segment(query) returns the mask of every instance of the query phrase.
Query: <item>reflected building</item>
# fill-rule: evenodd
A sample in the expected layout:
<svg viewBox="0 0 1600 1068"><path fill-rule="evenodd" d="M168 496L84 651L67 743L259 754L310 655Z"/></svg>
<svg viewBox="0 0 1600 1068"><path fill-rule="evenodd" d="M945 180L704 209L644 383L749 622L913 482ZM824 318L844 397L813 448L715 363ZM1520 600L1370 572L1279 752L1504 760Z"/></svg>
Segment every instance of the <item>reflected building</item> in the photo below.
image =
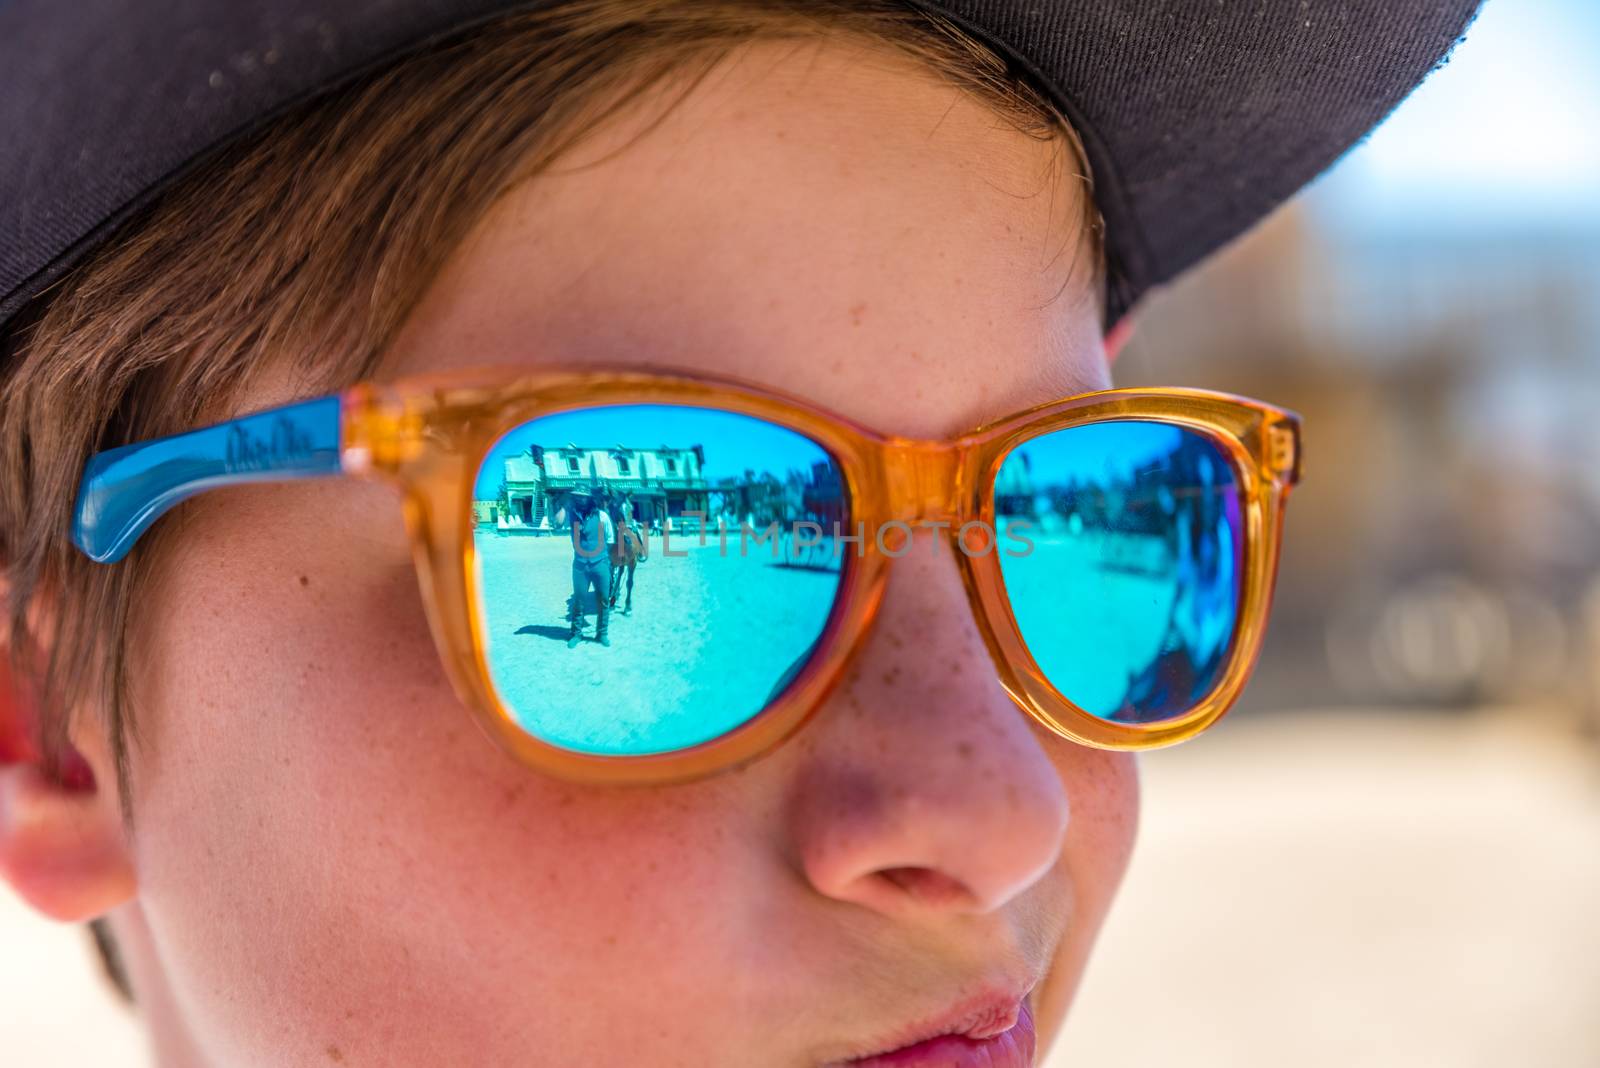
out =
<svg viewBox="0 0 1600 1068"><path fill-rule="evenodd" d="M645 448L624 445L582 446L571 443L564 445L536 445L504 459L501 487L497 498L474 500L474 520L507 533L550 533L574 490L609 494L616 502L631 502L635 520L648 529L685 529L699 521L684 514L707 511L711 488L702 473L705 460L703 446L675 447L667 445Z"/></svg>
<svg viewBox="0 0 1600 1068"><path fill-rule="evenodd" d="M1038 510L1033 483L1030 458L1025 449L1015 454L1020 462L1003 464L997 474L993 492L996 512L1003 515L1037 520Z"/></svg>
<svg viewBox="0 0 1600 1068"><path fill-rule="evenodd" d="M740 522L759 527L792 513L790 485L769 471L759 473L747 468L740 477L724 476L712 485L710 493L712 525L737 526Z"/></svg>
<svg viewBox="0 0 1600 1068"><path fill-rule="evenodd" d="M774 524L784 528L797 521L813 522L829 531L833 522L844 523L846 510L844 490L839 469L830 460L812 463L809 471L793 468L781 476L773 472L746 469L740 477L723 477L711 489L712 525L731 528L747 525L755 529L764 529Z"/></svg>

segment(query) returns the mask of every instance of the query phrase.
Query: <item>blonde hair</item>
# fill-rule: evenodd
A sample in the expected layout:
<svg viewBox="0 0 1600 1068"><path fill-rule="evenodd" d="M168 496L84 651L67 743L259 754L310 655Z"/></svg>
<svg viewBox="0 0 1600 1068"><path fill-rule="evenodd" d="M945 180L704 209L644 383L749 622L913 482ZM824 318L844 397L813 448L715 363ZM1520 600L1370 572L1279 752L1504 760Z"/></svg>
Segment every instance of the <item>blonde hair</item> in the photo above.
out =
<svg viewBox="0 0 1600 1068"><path fill-rule="evenodd" d="M105 716L127 819L131 821L127 770L137 720L128 702L126 644L140 589L163 542L159 527L117 568L93 565L71 548L67 536L78 477L88 456L104 447L169 434L223 415L262 368L286 363L308 389L332 390L368 375L449 250L508 186L548 165L597 122L655 85L685 74L685 92L733 47L750 40L846 34L898 49L976 95L1028 136L1058 142L1087 184L1083 153L1068 120L1001 58L950 22L898 0L569 0L497 19L405 57L291 111L197 167L37 303L0 352L0 561L8 582L9 642L17 670L46 709L35 740L48 768L58 770L69 710L93 706ZM1100 280L1099 220L1085 189L1085 232L1092 247L1091 286ZM46 633L29 633L30 604L50 603Z"/></svg>

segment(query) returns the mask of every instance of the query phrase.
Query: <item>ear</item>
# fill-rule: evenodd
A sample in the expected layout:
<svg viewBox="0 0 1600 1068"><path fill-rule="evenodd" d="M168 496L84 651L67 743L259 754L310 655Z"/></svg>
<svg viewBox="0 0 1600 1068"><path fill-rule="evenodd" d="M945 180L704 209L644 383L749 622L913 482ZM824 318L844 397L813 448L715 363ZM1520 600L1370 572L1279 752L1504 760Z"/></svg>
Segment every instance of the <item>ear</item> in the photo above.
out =
<svg viewBox="0 0 1600 1068"><path fill-rule="evenodd" d="M1134 332L1134 321L1131 315L1126 314L1118 320L1106 334L1104 340L1104 346L1109 364L1114 364L1125 345Z"/></svg>
<svg viewBox="0 0 1600 1068"><path fill-rule="evenodd" d="M41 711L27 681L14 677L6 631L0 628L0 877L39 912L60 921L85 921L100 916L134 896L135 879L116 789L102 786L115 782L107 745L98 729L76 731L58 776L47 773L34 742L32 725L40 721ZM0 595L5 592L4 576L0 573Z"/></svg>

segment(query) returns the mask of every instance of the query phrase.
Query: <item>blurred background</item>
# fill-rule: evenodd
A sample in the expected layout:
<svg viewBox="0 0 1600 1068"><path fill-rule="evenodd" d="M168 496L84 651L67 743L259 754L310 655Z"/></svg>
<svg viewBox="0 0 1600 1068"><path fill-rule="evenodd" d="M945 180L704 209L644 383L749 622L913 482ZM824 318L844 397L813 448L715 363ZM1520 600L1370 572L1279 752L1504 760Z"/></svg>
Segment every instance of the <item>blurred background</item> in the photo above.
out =
<svg viewBox="0 0 1600 1068"><path fill-rule="evenodd" d="M1232 390L1296 408L1306 419L1305 478L1290 505L1275 611L1258 672L1240 705L1203 740L1141 758L1146 795L1139 849L1051 1068L1414 1066L1600 1067L1600 5L1591 0L1489 0L1463 44L1407 103L1288 209L1150 303L1116 372L1119 384L1184 384Z"/></svg>
<svg viewBox="0 0 1600 1068"><path fill-rule="evenodd" d="M1404 1066L1590 1068L1600 1065L1600 189L1600 5L1593 0L1491 0L1450 63L1307 193L1208 265L1150 301L1118 369L1119 384L1185 384L1232 390L1296 408L1307 420L1305 477L1290 510L1274 619L1256 678L1240 706L1204 740L1141 758L1146 794L1141 844L1051 1068ZM8 1067L141 1065L134 1024L105 994L83 933L31 918L8 892L0 892L0 1028Z"/></svg>

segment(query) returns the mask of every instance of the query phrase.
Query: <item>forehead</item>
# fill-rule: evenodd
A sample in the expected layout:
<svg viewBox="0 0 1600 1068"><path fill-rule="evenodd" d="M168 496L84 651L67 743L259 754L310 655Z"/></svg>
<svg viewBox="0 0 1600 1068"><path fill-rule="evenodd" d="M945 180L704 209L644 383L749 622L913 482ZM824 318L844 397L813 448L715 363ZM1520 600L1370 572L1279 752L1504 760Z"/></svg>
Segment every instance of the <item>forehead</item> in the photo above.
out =
<svg viewBox="0 0 1600 1068"><path fill-rule="evenodd" d="M395 344L387 371L397 374L490 362L645 362L745 376L810 398L887 432L934 437L1034 402L1107 384L1087 248L1081 242L1082 184L1063 145L1022 135L983 103L910 58L862 43L810 40L743 45L689 88L663 87L631 102L560 160L505 195L455 252Z"/></svg>

